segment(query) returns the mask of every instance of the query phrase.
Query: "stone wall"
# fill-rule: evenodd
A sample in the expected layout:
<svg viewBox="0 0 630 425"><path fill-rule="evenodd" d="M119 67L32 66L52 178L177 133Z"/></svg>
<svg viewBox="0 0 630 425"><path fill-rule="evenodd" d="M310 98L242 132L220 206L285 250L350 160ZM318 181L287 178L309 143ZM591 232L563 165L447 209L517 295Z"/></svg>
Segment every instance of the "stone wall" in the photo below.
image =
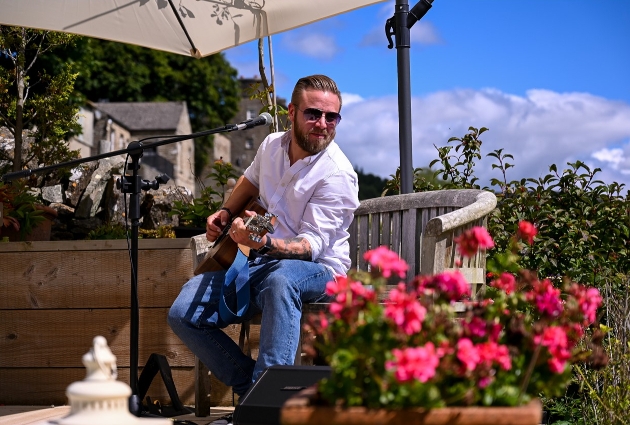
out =
<svg viewBox="0 0 630 425"><path fill-rule="evenodd" d="M38 190L46 204L57 210L58 216L52 227L52 240L77 240L84 239L90 231L104 224L124 224L128 216L130 196L124 196L117 186L117 182L122 176L124 169L124 156L101 159L96 163L82 164L74 169L70 178L67 182ZM161 225L171 225L175 226L179 224L177 216L169 217L174 200L191 201L194 195L187 188L165 185L156 189L144 190L140 193L141 228L154 229ZM132 226L130 220L127 225Z"/></svg>

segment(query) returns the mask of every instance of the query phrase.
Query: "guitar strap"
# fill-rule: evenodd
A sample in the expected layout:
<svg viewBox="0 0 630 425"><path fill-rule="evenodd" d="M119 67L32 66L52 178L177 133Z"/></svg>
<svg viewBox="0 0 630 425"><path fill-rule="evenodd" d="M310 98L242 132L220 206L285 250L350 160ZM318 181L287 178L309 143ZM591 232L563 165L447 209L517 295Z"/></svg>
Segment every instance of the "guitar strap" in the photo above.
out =
<svg viewBox="0 0 630 425"><path fill-rule="evenodd" d="M228 324L236 323L245 313L249 307L250 293L249 277L248 256L239 248L235 260L225 274L225 279L221 289L219 308L219 315L222 321ZM236 312L228 306L225 299L225 293L233 283L236 288Z"/></svg>

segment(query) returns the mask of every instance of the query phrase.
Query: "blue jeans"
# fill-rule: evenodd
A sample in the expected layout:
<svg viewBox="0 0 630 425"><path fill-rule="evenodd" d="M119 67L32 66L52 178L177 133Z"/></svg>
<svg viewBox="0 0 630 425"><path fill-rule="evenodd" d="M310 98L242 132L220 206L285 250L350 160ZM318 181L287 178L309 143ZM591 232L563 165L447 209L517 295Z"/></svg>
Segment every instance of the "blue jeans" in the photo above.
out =
<svg viewBox="0 0 630 425"><path fill-rule="evenodd" d="M259 352L257 361L244 354L233 340L220 329L230 324L222 321L218 313L221 287L224 281L225 271L210 272L195 276L184 285L168 314L168 324L189 349L200 359L217 378L234 390L239 396L243 395L266 368L275 365L292 365L298 348L302 304L328 300L325 291L326 283L334 279L332 271L321 264L306 261L285 259L281 260L260 256L249 260L250 276L250 306L240 321L246 321L262 311ZM228 305L235 300L235 290L225 294Z"/></svg>

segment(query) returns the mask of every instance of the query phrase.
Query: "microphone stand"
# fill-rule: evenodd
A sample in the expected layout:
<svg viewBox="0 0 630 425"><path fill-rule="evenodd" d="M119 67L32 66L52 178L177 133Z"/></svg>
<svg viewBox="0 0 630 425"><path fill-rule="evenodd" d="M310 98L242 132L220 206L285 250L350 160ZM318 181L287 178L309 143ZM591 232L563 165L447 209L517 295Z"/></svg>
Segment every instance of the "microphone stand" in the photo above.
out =
<svg viewBox="0 0 630 425"><path fill-rule="evenodd" d="M124 154L128 154L131 158L130 166L131 176L126 175L127 169L122 178L118 180L116 186L123 194L130 194L129 215L131 222L130 250L131 274L130 339L130 385L132 392L129 401L129 411L136 416L140 416L142 412L142 401L138 393L138 351L139 329L138 276L138 243L140 216L140 202L139 198L141 190L157 189L160 183L168 182L168 177L159 176L153 181L144 180L139 176L140 162L145 147L154 147L213 134L249 129L255 126L268 124L272 121L269 114L264 114L256 119L247 121L237 125L231 124L211 130L185 135L164 138L160 136L149 137L138 141L133 141L129 143L127 148L90 157L77 159L54 165L19 171L5 174L1 179L6 182L17 179L27 177L35 173L40 173ZM163 140L143 145L144 141L158 138Z"/></svg>

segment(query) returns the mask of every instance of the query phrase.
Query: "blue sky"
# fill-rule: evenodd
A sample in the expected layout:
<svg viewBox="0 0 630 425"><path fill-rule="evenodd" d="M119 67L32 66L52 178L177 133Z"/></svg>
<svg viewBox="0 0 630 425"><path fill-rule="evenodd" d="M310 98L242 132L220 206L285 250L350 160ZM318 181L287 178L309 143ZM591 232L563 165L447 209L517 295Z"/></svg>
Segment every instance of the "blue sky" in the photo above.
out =
<svg viewBox="0 0 630 425"><path fill-rule="evenodd" d="M483 136L482 154L501 148L515 157L507 180L544 176L553 162L562 170L569 161L581 160L590 166L602 168L599 178L607 182L630 183L630 0L434 0L432 9L411 30L411 76L414 167L423 167L437 157L435 146L444 146L451 136L464 136L469 126L490 128ZM387 1L273 36L272 40L277 94L288 99L295 82L301 76L318 73L327 74L336 80L344 96L343 119L338 128L336 140L356 167L384 177L393 174L399 162L396 49L388 49L384 29L386 18L393 16L395 1ZM224 55L243 77L258 75L256 42L226 50ZM491 159L484 158L476 169L484 184L497 175L491 168Z"/></svg>

